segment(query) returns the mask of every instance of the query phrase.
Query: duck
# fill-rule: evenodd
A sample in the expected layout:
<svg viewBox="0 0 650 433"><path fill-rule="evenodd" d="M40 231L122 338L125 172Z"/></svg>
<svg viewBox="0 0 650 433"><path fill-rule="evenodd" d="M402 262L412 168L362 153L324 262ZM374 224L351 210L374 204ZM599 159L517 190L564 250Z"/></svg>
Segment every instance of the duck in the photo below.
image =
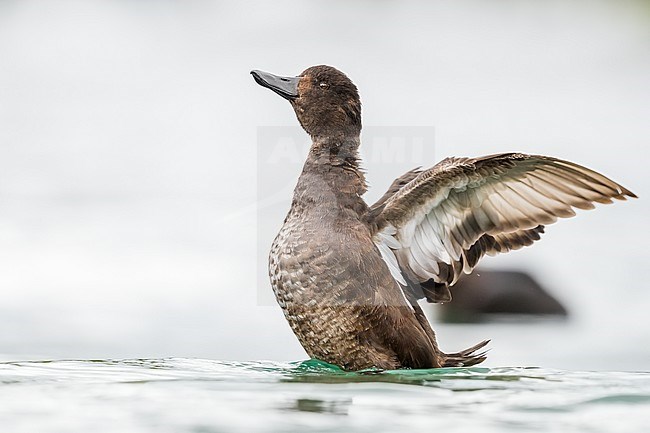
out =
<svg viewBox="0 0 650 433"><path fill-rule="evenodd" d="M444 353L438 346L436 335L418 302L440 303L452 301L451 288L463 274L470 274L482 257L504 253L537 243L548 224L576 215L575 209L593 209L595 204L637 197L632 192L602 174L572 162L552 157L512 152L478 157L448 157L427 169L414 169L397 178L375 204L367 204L362 195L368 190L360 159L361 105L358 89L348 76L330 65L311 66L296 76L280 76L258 70L250 71L256 83L289 101L303 130L311 137L312 143L294 191L290 209L271 247L268 268L272 289L286 319L308 356L337 366L346 371L412 369L473 366L486 360L488 339L460 352Z"/></svg>

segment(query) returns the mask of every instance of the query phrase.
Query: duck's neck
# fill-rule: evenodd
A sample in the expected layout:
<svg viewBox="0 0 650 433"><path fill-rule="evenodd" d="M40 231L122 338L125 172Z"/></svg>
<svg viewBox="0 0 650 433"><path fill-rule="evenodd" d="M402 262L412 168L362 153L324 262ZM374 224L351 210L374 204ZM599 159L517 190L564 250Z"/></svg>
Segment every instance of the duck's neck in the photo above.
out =
<svg viewBox="0 0 650 433"><path fill-rule="evenodd" d="M364 201L359 197L366 192L367 187L363 171L360 167L360 160L358 150L360 143L359 134L354 135L344 135L332 137L313 136L313 142L296 189L296 198L325 204L334 201L344 207L357 206Z"/></svg>
<svg viewBox="0 0 650 433"><path fill-rule="evenodd" d="M323 166L344 167L359 169L359 157L358 150L360 143L359 135L350 135L348 136L312 136L312 143L307 161Z"/></svg>

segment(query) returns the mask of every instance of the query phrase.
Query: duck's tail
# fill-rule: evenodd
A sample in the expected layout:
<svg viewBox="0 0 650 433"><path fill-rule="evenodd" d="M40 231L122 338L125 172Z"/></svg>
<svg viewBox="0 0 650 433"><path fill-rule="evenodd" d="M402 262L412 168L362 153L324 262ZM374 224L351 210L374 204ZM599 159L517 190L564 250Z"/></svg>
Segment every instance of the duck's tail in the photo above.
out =
<svg viewBox="0 0 650 433"><path fill-rule="evenodd" d="M456 353L444 354L444 358L443 367L463 367L476 365L486 360L487 350L476 353L481 349L485 347L491 340L485 340L467 349Z"/></svg>

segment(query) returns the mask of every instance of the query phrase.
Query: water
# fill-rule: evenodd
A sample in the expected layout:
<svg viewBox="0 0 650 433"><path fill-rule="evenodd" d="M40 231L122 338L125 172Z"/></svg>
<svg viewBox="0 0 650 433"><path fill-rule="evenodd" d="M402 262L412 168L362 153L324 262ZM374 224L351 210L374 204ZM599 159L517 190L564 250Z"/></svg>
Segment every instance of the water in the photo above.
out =
<svg viewBox="0 0 650 433"><path fill-rule="evenodd" d="M454 368L423 370L350 373L317 361L287 363L267 362L229 362L195 359L171 358L167 359L31 361L0 363L0 418L3 432L196 432L379 432L414 431L482 431L642 432L650 429L650 372L597 372L567 371L537 368Z"/></svg>

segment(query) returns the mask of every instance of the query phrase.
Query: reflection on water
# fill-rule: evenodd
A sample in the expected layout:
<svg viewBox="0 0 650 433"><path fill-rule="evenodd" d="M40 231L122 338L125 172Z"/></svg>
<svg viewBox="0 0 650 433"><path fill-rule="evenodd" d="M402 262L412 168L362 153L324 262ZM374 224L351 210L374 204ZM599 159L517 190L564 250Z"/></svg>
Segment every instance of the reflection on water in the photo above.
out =
<svg viewBox="0 0 650 433"><path fill-rule="evenodd" d="M650 428L650 373L589 372L526 368L462 368L351 373L318 361L287 363L259 362L230 362L176 358L172 359L35 361L0 363L0 411L4 432L56 431L57 425L69 433L92 431L175 432L217 431L222 432L287 432L291 431L354 432L394 432L407 427L415 431L442 429L449 432L464 432L471 428L480 431L495 432L514 427L520 430L557 431L559 424L566 432L642 432Z"/></svg>
<svg viewBox="0 0 650 433"><path fill-rule="evenodd" d="M327 413L337 415L348 415L349 408L352 403L352 399L347 399L332 401L326 401L314 399L301 398L296 400L294 405L291 406L287 409L304 412Z"/></svg>

